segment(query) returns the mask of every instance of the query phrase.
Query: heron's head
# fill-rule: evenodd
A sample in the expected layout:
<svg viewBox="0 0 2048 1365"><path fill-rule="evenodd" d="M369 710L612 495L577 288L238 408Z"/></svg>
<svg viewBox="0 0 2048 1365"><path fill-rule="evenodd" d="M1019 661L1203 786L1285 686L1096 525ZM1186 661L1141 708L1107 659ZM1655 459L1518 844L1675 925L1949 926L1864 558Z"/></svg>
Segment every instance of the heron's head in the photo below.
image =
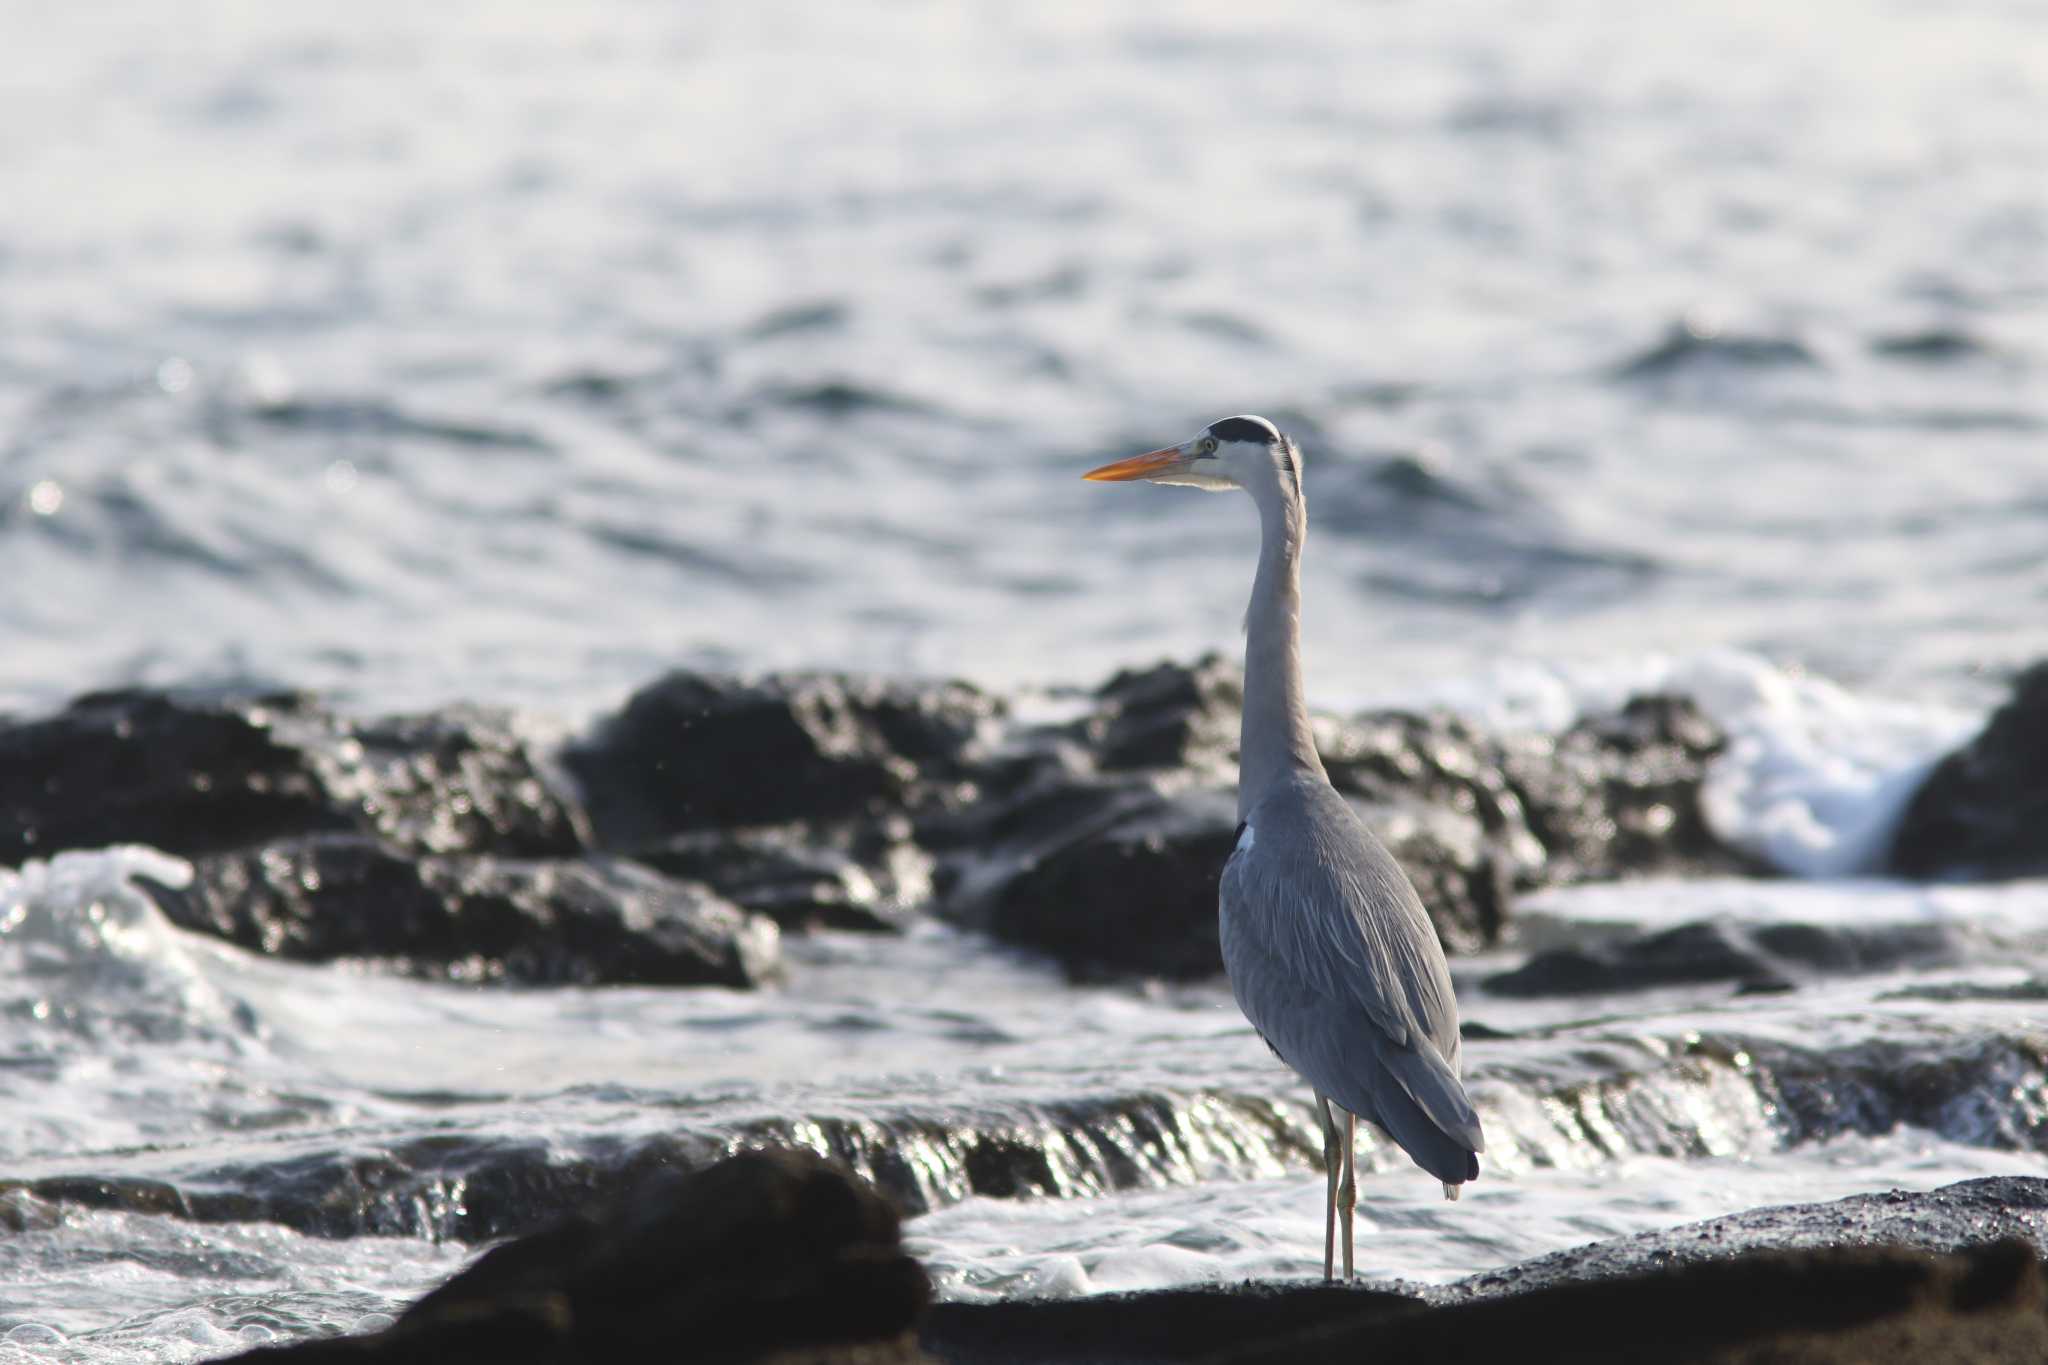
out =
<svg viewBox="0 0 2048 1365"><path fill-rule="evenodd" d="M1095 481L1142 481L1189 486L1217 492L1239 487L1256 494L1267 489L1281 489L1299 495L1299 461L1293 445L1271 422L1259 416L1241 415L1218 420L1183 444L1134 456L1087 472L1083 478Z"/></svg>

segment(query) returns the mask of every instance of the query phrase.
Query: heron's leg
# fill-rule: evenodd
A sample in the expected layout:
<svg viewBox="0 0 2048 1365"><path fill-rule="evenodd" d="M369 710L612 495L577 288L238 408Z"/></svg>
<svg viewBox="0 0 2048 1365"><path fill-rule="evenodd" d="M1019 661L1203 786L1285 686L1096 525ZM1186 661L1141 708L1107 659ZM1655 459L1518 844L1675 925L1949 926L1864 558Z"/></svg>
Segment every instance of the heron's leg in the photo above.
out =
<svg viewBox="0 0 2048 1365"><path fill-rule="evenodd" d="M1345 1282L1350 1282L1355 1278L1354 1259L1354 1217L1356 1201L1355 1166L1355 1141L1356 1117L1347 1112L1345 1116L1345 1131L1342 1156L1342 1175L1336 1198L1341 1214L1342 1236L1342 1256Z"/></svg>
<svg viewBox="0 0 2048 1365"><path fill-rule="evenodd" d="M1339 1147L1341 1140L1330 1102L1318 1092L1315 1096L1316 1113L1323 1130L1323 1154L1327 1180L1326 1199L1325 1282L1332 1282L1335 1276L1337 1208L1342 1156Z"/></svg>

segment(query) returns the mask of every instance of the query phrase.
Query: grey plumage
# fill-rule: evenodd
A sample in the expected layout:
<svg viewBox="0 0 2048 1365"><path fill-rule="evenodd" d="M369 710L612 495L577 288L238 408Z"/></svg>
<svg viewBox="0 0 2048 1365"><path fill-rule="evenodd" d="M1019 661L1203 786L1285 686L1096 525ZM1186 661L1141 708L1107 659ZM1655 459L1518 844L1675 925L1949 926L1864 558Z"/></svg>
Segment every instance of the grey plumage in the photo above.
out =
<svg viewBox="0 0 2048 1365"><path fill-rule="evenodd" d="M1329 1193L1324 1270L1330 1275L1341 1212L1345 1274L1352 1273L1352 1134L1348 1118L1341 1129L1331 1107L1378 1125L1454 1197L1461 1183L1478 1178L1483 1131L1459 1078L1460 1040L1453 989L1434 929L1404 872L1330 784L1313 741L1299 659L1300 557L1307 527L1298 451L1261 417L1220 420L1189 442L1090 471L1092 480L1138 479L1249 492L1261 515L1261 550L1246 622L1245 692L1240 746L1239 839L1221 874L1219 924L1224 960L1238 1006L1274 1051L1313 1086L1324 1131Z"/></svg>
<svg viewBox="0 0 2048 1365"><path fill-rule="evenodd" d="M1426 1170L1449 1185L1474 1179L1483 1142L1479 1122L1458 1079L1460 1043L1451 983L1431 925L1404 873L1319 773L1296 771L1273 780L1245 814L1249 834L1225 865L1218 898L1223 952L1235 1000L1263 1039L1319 1092L1353 1115L1379 1125Z"/></svg>

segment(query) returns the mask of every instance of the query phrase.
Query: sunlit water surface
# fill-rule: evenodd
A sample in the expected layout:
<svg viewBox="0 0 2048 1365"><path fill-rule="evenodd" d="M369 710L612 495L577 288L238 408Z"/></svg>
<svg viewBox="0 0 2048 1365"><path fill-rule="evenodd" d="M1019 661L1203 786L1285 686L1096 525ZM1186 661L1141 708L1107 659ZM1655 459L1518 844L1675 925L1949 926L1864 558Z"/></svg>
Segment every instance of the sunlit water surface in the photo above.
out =
<svg viewBox="0 0 2048 1365"><path fill-rule="evenodd" d="M623 6L358 3L333 26L301 7L0 4L11 57L1 107L0 328L0 707L23 711L120 681L278 680L374 706L501 700L573 722L669 665L852 667L1019 683L1081 684L1160 654L1234 648L1256 527L1240 500L1079 483L1078 471L1245 409L1273 415L1302 439L1314 531L1305 574L1315 701L1443 700L1490 723L1554 726L1646 687L1695 695L1732 735L1708 796L1724 834L1809 880L1571 888L1525 904L1523 942L1457 971L1466 1015L1515 1037L1474 1040L1466 1062L1492 1141L1487 1175L1461 1202L1368 1143L1359 1256L1370 1275L1434 1284L1578 1242L1751 1206L2045 1167L1996 1123L1842 1133L1788 1146L1740 1067L1686 1062L1699 1037L1850 1053L1875 1038L1929 1056L1992 1037L2039 1056L2038 1006L1896 999L1927 981L2007 986L2043 969L2048 893L2040 886L1910 888L1859 878L1925 763L1977 726L2007 671L2048 651L2048 385L2047 27L2024 5L1460 5ZM1146 1093L1198 1097L1188 1141L1133 1189L1097 1190L1077 1164L1061 1199L959 1199L939 1158L911 1238L947 1295L1058 1294L1319 1270L1321 1211L1305 1096L1249 1033L1221 988L1071 987L1045 965L946 930L792 943L790 985L772 992L479 991L261 961L170 928L122 879L179 867L136 850L0 874L0 1175L168 1178L445 1133L578 1151L679 1128L718 1136L788 1119L1042 1121L1048 1103ZM0 1360L190 1361L276 1338L371 1328L472 1254L458 1246L15 1203L0 1245ZM1752 999L1718 986L1566 1002L1495 999L1479 982L1531 948L1716 917L1749 923L1959 925L1966 960ZM2043 1125L2040 1077L2001 1074L2007 1123ZM1573 1135L1571 1098L1607 1085L1616 1103Z"/></svg>

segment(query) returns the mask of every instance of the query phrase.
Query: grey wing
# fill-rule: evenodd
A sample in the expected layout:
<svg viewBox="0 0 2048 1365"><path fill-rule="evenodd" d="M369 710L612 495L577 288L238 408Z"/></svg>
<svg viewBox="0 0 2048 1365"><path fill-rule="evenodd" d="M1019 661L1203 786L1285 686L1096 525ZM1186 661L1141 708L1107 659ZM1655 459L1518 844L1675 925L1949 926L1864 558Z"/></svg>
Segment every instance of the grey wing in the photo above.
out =
<svg viewBox="0 0 2048 1365"><path fill-rule="evenodd" d="M1234 995L1260 1035L1321 1093L1383 1128L1426 1169L1451 1184L1475 1177L1484 1135L1457 1074L1458 1030L1448 972L1431 926L1404 874L1334 792L1285 794L1248 814L1252 834L1226 864L1220 887L1220 928Z"/></svg>

